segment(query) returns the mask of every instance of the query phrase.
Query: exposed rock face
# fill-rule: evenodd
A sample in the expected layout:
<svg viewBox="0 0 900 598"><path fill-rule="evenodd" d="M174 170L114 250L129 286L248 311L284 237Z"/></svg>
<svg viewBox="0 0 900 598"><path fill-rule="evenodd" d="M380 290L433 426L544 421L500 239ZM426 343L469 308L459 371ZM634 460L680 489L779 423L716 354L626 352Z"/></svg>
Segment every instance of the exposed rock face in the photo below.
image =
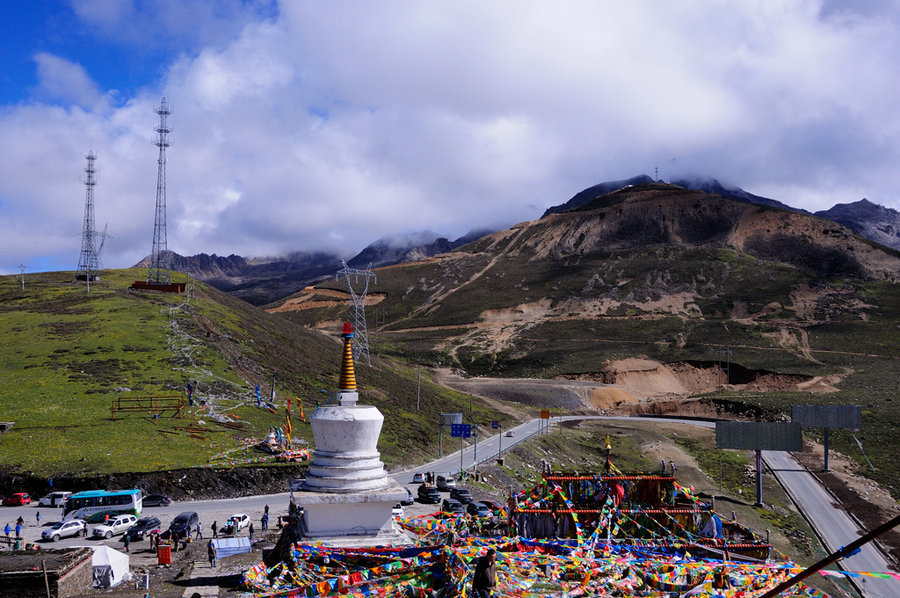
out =
<svg viewBox="0 0 900 598"><path fill-rule="evenodd" d="M814 213L817 216L829 219L842 224L860 235L894 249L900 250L900 212L873 203L865 199L856 202L847 204L838 204L828 210Z"/></svg>

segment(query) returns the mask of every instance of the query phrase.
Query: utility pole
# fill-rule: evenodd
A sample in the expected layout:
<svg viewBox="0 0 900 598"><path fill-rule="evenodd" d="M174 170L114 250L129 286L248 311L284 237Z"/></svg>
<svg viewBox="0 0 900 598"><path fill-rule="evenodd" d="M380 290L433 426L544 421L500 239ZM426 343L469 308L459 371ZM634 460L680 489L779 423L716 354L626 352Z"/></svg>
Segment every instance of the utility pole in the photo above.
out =
<svg viewBox="0 0 900 598"><path fill-rule="evenodd" d="M421 370L420 370L416 373L418 373L417 395L417 406L416 408L418 412L420 409L420 402L421 380Z"/></svg>
<svg viewBox="0 0 900 598"><path fill-rule="evenodd" d="M21 287L24 292L25 289L25 266L20 264L21 280Z"/></svg>

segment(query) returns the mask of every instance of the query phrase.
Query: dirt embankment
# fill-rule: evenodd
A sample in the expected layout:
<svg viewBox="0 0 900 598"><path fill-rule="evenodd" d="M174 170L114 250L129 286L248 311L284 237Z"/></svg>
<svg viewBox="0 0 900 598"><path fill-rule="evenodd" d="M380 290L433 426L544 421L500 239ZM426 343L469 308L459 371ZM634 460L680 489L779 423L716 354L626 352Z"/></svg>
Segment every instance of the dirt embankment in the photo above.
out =
<svg viewBox="0 0 900 598"><path fill-rule="evenodd" d="M251 495L287 492L288 480L306 476L306 465L287 464L280 466L251 466L232 468L195 468L143 473L119 473L104 475L80 477L65 475L53 477L53 487L75 492L94 489L140 488L146 494L165 494L176 500L188 500L233 498ZM0 475L0 495L7 495L16 492L27 492L38 499L51 490L47 478L3 471Z"/></svg>

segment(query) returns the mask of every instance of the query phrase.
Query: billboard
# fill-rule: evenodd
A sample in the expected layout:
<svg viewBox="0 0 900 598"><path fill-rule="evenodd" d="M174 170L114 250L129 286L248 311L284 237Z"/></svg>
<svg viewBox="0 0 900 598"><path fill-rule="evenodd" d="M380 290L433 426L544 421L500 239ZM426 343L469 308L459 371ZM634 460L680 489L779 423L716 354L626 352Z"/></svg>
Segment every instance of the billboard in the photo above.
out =
<svg viewBox="0 0 900 598"><path fill-rule="evenodd" d="M792 451L802 451L802 430L800 424L795 422L752 422L716 421L716 449Z"/></svg>
<svg viewBox="0 0 900 598"><path fill-rule="evenodd" d="M440 425L446 425L461 424L463 418L462 413L440 413Z"/></svg>
<svg viewBox="0 0 900 598"><path fill-rule="evenodd" d="M857 405L792 405L792 422L797 422L804 428L832 428L855 429L861 428L861 406Z"/></svg>

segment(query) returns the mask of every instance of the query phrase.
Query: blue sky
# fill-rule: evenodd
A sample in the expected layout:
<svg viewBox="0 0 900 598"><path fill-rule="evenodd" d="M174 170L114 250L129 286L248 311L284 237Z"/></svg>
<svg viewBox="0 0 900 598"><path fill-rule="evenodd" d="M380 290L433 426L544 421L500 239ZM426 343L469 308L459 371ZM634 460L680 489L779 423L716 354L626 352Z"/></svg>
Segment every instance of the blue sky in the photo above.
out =
<svg viewBox="0 0 900 598"><path fill-rule="evenodd" d="M698 173L812 211L862 199L900 209L896 166L900 160L900 61L900 12L895 1L870 0L851 3L809 0L786 3L721 0L547 3L534 1L390 2L277 0L17 0L0 3L0 223L4 224L0 273L76 268L84 208L84 154L97 153L96 227L110 226L102 263L126 268L150 253L156 180L155 109L164 93L173 111L167 169L168 247L182 254L208 253L271 256L295 251L328 250L350 256L378 238L429 229L453 238L476 228L499 227L534 218L592 184L660 170L661 178Z"/></svg>

